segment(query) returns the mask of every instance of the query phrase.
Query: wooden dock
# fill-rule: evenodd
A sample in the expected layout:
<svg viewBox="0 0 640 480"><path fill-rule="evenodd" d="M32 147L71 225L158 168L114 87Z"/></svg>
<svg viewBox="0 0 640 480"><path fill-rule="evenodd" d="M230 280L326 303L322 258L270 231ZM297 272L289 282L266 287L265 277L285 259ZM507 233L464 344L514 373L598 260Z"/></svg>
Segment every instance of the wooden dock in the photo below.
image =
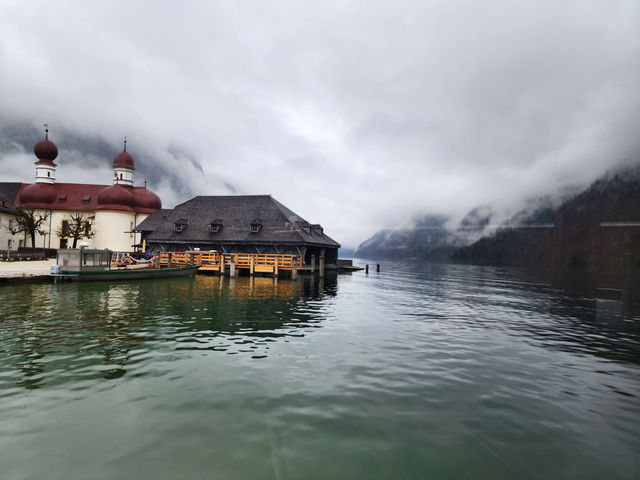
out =
<svg viewBox="0 0 640 480"><path fill-rule="evenodd" d="M317 273L323 277L325 270L324 257L319 257L317 266L315 255L311 259L311 265L304 265L302 255L281 254L221 253L217 252L187 251L183 252L162 252L149 262L161 266L181 266L193 264L200 266L198 272L236 276L240 271L244 271L251 275L257 274L271 276L279 276L283 274L296 279L297 273ZM127 254L114 254L111 263L113 265L127 265L138 262Z"/></svg>
<svg viewBox="0 0 640 480"><path fill-rule="evenodd" d="M301 255L279 254L221 253L217 252L186 251L188 252L163 252L158 256L160 265L182 265L193 264L200 265L199 272L213 273L222 275L227 274L234 276L242 270L247 272L251 275L258 274L278 276L284 273L295 277L298 272L309 270L309 267L304 267Z"/></svg>

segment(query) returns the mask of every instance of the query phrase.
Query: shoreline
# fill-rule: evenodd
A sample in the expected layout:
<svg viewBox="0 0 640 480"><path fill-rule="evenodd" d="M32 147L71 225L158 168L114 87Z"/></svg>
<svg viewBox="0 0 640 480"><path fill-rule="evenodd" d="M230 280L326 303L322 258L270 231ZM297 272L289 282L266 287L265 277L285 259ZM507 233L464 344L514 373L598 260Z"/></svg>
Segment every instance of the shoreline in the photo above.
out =
<svg viewBox="0 0 640 480"><path fill-rule="evenodd" d="M39 260L5 261L0 262L0 284L19 282L34 282L32 283L52 281L53 279L50 275L50 266L56 264L56 259L49 259L45 260Z"/></svg>

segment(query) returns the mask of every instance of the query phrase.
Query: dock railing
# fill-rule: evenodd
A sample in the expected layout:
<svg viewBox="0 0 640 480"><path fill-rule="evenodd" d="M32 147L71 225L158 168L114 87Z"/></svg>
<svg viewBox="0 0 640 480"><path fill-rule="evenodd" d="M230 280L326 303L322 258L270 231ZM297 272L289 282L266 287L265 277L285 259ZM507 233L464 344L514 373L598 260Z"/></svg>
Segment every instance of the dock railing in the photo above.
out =
<svg viewBox="0 0 640 480"><path fill-rule="evenodd" d="M238 253L228 253L193 251L184 252L160 252L159 257L160 266L174 266L194 264L200 266L199 271L223 272L232 267L236 269L245 269L252 273L269 273L277 275L279 270L290 271L295 267L300 270L303 265L301 255L281 254L260 254Z"/></svg>

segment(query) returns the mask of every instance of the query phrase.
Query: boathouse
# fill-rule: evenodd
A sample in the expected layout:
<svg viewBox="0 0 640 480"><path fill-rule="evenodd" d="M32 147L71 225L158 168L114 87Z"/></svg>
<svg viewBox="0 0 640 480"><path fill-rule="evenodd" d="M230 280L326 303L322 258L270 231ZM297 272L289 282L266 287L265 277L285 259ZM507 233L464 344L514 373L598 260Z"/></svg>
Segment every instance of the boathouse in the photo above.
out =
<svg viewBox="0 0 640 480"><path fill-rule="evenodd" d="M305 264L311 264L313 255L317 259L324 256L326 268L334 268L337 264L339 244L324 233L323 228L317 224L311 224L268 195L198 196L179 205L172 209L162 209L146 218L135 230L140 233L147 250L153 253L164 251L213 250L223 253L296 254L303 256Z"/></svg>

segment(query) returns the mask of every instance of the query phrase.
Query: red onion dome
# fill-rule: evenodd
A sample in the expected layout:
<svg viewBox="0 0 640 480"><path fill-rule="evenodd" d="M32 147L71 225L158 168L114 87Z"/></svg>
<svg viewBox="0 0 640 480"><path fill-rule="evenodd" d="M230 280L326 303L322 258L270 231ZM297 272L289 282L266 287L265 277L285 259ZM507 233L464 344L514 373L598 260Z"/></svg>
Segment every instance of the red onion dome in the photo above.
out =
<svg viewBox="0 0 640 480"><path fill-rule="evenodd" d="M49 140L47 135L44 139L38 142L34 147L34 152L37 158L41 161L52 162L58 155L58 148L53 142Z"/></svg>
<svg viewBox="0 0 640 480"><path fill-rule="evenodd" d="M134 161L132 157L126 150L126 144L124 148L114 159L113 162L113 168L126 168L134 170Z"/></svg>
<svg viewBox="0 0 640 480"><path fill-rule="evenodd" d="M54 185L47 183L35 183L26 187L19 195L19 202L25 206L32 206L52 204L56 201L57 193L56 188Z"/></svg>
<svg viewBox="0 0 640 480"><path fill-rule="evenodd" d="M133 202L133 195L129 189L120 185L114 184L103 189L99 192L97 200L98 205L97 209L130 210L132 210Z"/></svg>
<svg viewBox="0 0 640 480"><path fill-rule="evenodd" d="M145 187L141 187L133 189L134 208L138 211L146 211L151 210L154 212L162 208L162 204L160 198L156 194L149 190Z"/></svg>

